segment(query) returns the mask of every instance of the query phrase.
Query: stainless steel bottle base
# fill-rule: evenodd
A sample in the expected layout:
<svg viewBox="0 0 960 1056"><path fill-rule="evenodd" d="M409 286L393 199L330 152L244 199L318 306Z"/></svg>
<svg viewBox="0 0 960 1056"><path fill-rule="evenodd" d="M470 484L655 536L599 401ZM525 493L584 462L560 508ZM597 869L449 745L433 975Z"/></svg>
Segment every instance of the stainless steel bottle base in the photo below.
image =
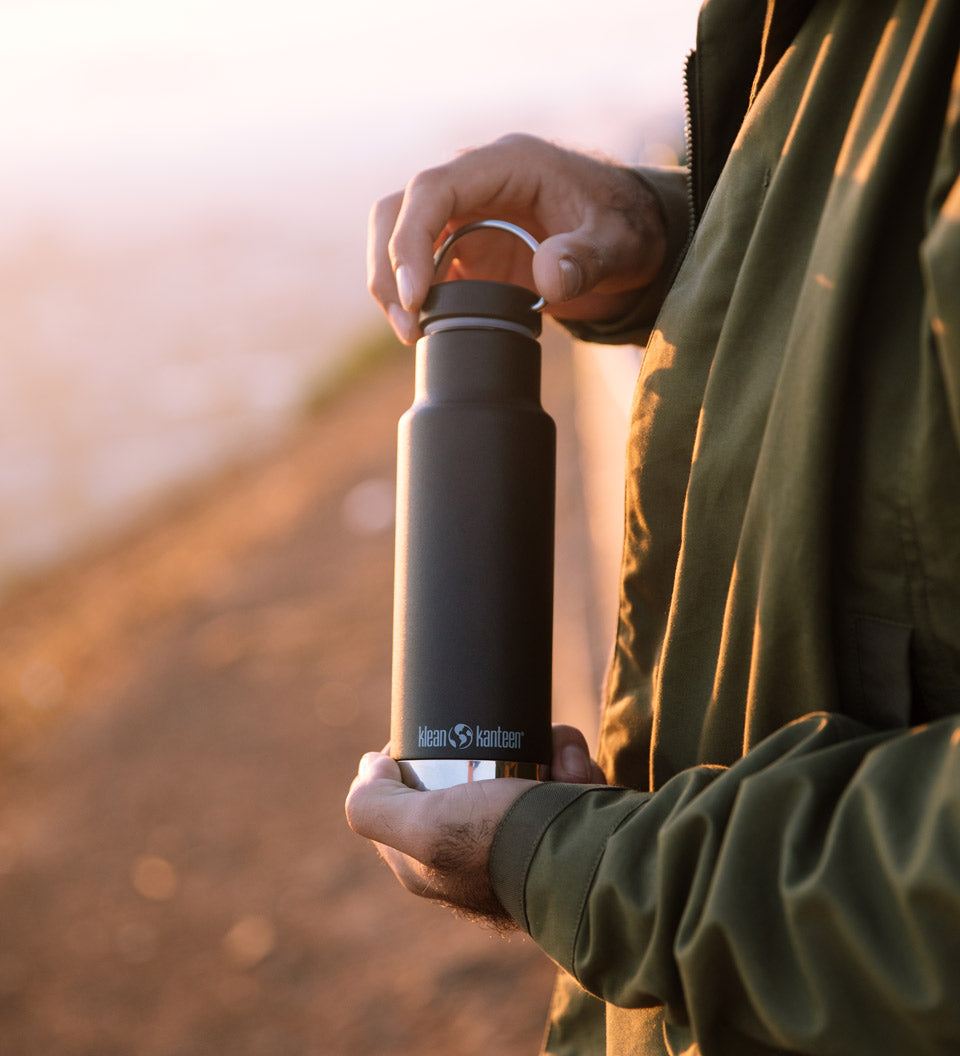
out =
<svg viewBox="0 0 960 1056"><path fill-rule="evenodd" d="M495 778L505 778L509 777L542 780L548 779L549 767L544 764L510 761L454 759L414 759L410 760L398 760L404 782L411 787L423 790L432 790L450 787L455 785Z"/></svg>

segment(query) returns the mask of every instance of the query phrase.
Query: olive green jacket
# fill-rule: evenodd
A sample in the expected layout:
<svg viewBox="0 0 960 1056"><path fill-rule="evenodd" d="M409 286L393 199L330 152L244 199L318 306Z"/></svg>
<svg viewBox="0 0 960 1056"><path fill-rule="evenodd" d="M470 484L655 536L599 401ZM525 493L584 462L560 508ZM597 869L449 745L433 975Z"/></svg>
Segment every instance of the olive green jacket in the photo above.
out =
<svg viewBox="0 0 960 1056"><path fill-rule="evenodd" d="M497 831L490 871L502 904L567 973L558 989L546 1051L556 1054L909 1054L960 1053L960 76L960 4L953 0L771 0L711 0L702 13L689 81L693 126L691 169L695 229L649 340L636 394L629 447L620 618L601 731L600 760L616 789L544 784L523 795ZM669 178L650 174L651 186L671 187ZM664 192L664 210L674 215L677 201Z"/></svg>

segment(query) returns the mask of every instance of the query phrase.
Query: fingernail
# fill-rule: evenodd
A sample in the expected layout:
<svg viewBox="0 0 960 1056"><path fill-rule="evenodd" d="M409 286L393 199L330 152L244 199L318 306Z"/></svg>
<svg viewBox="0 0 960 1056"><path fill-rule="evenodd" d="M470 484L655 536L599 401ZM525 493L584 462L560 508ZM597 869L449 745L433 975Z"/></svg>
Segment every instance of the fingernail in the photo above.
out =
<svg viewBox="0 0 960 1056"><path fill-rule="evenodd" d="M583 750L573 745L566 745L561 752L561 762L563 770L571 780L581 782L588 782L590 775L589 760Z"/></svg>
<svg viewBox="0 0 960 1056"><path fill-rule="evenodd" d="M413 304L413 287L409 272L405 265L400 265L396 270L395 275L398 293L402 307L408 311L412 310Z"/></svg>
<svg viewBox="0 0 960 1056"><path fill-rule="evenodd" d="M388 308L388 313L391 324L401 340L408 343L412 340L414 321L411 313L405 311L398 304L391 304Z"/></svg>
<svg viewBox="0 0 960 1056"><path fill-rule="evenodd" d="M582 283L582 275L578 264L570 258L561 258L559 262L559 268L561 280L561 287L564 300L569 300L576 296L580 291Z"/></svg>

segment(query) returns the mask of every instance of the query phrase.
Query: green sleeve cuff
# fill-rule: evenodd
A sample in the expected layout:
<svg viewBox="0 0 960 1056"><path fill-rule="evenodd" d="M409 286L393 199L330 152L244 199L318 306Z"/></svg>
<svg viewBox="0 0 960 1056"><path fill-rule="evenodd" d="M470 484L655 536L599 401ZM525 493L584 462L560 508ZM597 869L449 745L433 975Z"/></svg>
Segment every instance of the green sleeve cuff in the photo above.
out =
<svg viewBox="0 0 960 1056"><path fill-rule="evenodd" d="M607 840L620 824L646 801L647 796L621 788L546 782L525 792L510 808L497 830L491 850L490 873L493 888L502 905L521 928L531 934L563 967L572 968L574 944L583 906ZM549 883L536 885L545 898L536 905L527 900L528 881L533 873L548 875Z"/></svg>
<svg viewBox="0 0 960 1056"><path fill-rule="evenodd" d="M524 891L527 873L545 831L557 816L592 786L553 782L544 782L523 793L512 805L498 827L491 847L489 870L494 891L503 906L514 920L525 930L529 930L524 903Z"/></svg>
<svg viewBox="0 0 960 1056"><path fill-rule="evenodd" d="M630 170L650 191L658 203L667 233L667 246L664 264L658 279L648 287L638 292L638 299L627 314L615 320L604 322L580 322L569 320L560 320L563 326L579 340L602 344L645 344L666 294L670 287L689 239L692 217L688 170L680 167L638 167Z"/></svg>

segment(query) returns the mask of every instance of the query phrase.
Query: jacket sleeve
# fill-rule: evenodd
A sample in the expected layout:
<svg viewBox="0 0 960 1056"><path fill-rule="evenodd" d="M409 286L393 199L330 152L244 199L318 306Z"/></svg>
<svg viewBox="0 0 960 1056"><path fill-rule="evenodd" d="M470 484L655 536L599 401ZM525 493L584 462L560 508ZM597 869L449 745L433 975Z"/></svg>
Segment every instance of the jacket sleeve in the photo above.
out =
<svg viewBox="0 0 960 1056"><path fill-rule="evenodd" d="M538 786L521 798L499 828L490 865L496 891L533 938L588 991L623 1009L664 1005L667 1019L717 1043L717 1051L743 1051L746 1040L773 1047L829 1053L909 1052L914 1056L960 1050L960 716L899 733L873 733L841 716L817 714L782 728L729 769L699 767L681 773L652 795L616 789L569 786L562 797ZM523 859L522 879L506 863Z"/></svg>

